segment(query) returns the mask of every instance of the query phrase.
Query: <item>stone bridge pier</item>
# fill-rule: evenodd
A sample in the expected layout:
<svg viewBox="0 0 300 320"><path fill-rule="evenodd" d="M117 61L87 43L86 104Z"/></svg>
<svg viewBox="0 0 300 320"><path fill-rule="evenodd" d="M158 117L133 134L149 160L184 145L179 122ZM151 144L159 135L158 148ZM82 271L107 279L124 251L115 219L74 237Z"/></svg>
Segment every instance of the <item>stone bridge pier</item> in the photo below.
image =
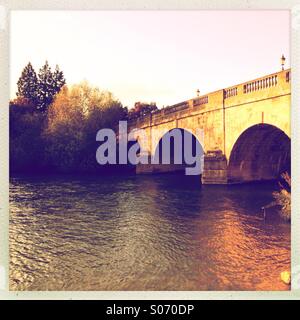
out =
<svg viewBox="0 0 300 320"><path fill-rule="evenodd" d="M220 184L277 179L281 173L290 170L290 105L291 89L290 82L292 70L288 69L220 90L179 103L159 110L129 123L129 130L134 128L143 129L143 134L136 137L140 145L141 152L147 152L153 156L157 151L163 138L167 134L172 134L173 129L178 128L192 135L195 143L200 145L204 153L204 170L201 176L203 184ZM136 169L137 174L146 174L183 170L185 165L157 163L159 164L138 164Z"/></svg>

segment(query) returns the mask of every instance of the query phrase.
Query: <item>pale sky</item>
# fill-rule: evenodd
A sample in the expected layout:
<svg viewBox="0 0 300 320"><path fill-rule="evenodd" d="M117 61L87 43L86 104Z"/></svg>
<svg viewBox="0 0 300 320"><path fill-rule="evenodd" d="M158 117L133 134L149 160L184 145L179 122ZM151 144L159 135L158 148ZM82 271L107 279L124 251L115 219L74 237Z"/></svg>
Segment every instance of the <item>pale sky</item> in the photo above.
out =
<svg viewBox="0 0 300 320"><path fill-rule="evenodd" d="M196 96L196 90L200 89L200 95L259 77L280 70L280 58L283 53L286 58L286 67L290 66L290 54L289 11L272 11L15 11L11 12L10 75L11 99L15 96L17 81L25 65L30 61L37 72L47 59L53 69L57 63L65 75L67 84L77 83L85 79L94 85L112 92L125 106L132 107L136 101L155 102L160 107L180 102Z"/></svg>

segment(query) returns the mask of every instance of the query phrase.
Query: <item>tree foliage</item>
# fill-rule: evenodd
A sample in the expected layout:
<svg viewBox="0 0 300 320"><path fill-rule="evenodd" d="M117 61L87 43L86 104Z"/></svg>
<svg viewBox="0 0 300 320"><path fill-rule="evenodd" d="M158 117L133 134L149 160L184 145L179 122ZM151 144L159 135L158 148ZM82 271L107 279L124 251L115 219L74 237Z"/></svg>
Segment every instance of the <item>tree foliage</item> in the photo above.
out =
<svg viewBox="0 0 300 320"><path fill-rule="evenodd" d="M10 125L9 124L10 135L9 139L10 147L9 149L10 153L10 170L14 172L35 171L42 170L44 163L44 142L42 138L42 134L45 120L45 115L36 111L35 106L28 98L18 98L10 102L10 115L9 119Z"/></svg>
<svg viewBox="0 0 300 320"><path fill-rule="evenodd" d="M119 101L115 99L111 93L91 86L86 81L68 88L66 85L56 97L54 101L49 108L48 112L47 123L43 136L45 140L46 149L45 154L48 162L54 170L66 172L70 171L73 172L92 171L99 168L95 158L95 152L97 148L97 144L95 138L99 129L104 128L113 128L117 125L118 121L126 117L126 110Z"/></svg>
<svg viewBox="0 0 300 320"><path fill-rule="evenodd" d="M37 93L38 103L37 108L43 111L47 110L48 106L52 103L56 94L58 93L65 83L65 79L62 71L60 71L58 65L53 73L50 66L47 61L46 61L43 67L39 69L38 78L38 89Z"/></svg>
<svg viewBox="0 0 300 320"><path fill-rule="evenodd" d="M17 95L17 97L21 98L25 98L29 100L30 102L35 104L37 102L38 84L38 79L35 71L32 66L30 62L25 66L23 70L21 75L17 83L18 90Z"/></svg>
<svg viewBox="0 0 300 320"><path fill-rule="evenodd" d="M57 66L53 73L47 61L36 76L31 64L26 65L18 82L18 91L17 98L10 102L10 152L11 168L12 172L21 171L26 172L30 171L73 172L83 172L99 170L95 155L98 147L95 136L100 128L115 128L120 120L126 119L128 115L127 109L109 92L90 85L86 81L69 87L65 84L64 76Z"/></svg>
<svg viewBox="0 0 300 320"><path fill-rule="evenodd" d="M158 110L158 109L155 102L148 103L140 102L136 102L133 109L130 110L128 116L129 120L134 119L145 116L152 113L154 111Z"/></svg>
<svg viewBox="0 0 300 320"><path fill-rule="evenodd" d="M48 107L53 101L56 94L58 93L65 83L64 73L62 72L57 65L55 69L52 73L50 65L49 67L47 60L41 69L37 75L30 62L28 64L23 70L17 84L18 88L17 96L29 99L31 103L35 105L37 110L46 111Z"/></svg>

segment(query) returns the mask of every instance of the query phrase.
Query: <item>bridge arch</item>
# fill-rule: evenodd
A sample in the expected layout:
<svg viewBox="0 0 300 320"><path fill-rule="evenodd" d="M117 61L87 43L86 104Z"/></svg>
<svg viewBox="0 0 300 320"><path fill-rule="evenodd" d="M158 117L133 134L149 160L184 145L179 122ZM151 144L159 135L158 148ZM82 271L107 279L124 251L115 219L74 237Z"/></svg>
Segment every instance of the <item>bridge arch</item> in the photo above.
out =
<svg viewBox="0 0 300 320"><path fill-rule="evenodd" d="M153 156L156 160L157 164L161 165L162 171L182 171L186 168L196 168L195 165L200 167L198 174L202 174L204 157L204 149L202 145L199 140L194 133L189 130L182 128L172 128L174 129L167 130L161 135L154 149ZM171 142L168 146L163 143L167 141Z"/></svg>
<svg viewBox="0 0 300 320"><path fill-rule="evenodd" d="M243 132L236 141L231 151L228 166L227 176L229 182L255 181L264 180L271 180L280 177L280 174L286 171L290 172L291 152L291 143L290 139L284 131L273 125L267 124L258 124L250 127Z"/></svg>

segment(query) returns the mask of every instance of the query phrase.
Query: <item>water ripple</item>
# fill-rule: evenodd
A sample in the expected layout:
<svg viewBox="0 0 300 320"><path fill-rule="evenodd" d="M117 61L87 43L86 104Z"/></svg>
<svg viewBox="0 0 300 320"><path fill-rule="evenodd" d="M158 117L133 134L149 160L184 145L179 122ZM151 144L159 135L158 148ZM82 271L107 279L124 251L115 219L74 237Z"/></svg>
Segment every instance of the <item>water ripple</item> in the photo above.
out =
<svg viewBox="0 0 300 320"><path fill-rule="evenodd" d="M196 182L184 177L167 176L135 177L76 178L66 177L21 177L12 179L10 190L10 290L285 290L289 289L279 279L279 272L290 269L290 226L280 220L275 212L266 221L262 218L260 208L270 201L274 185L236 186L201 186Z"/></svg>

